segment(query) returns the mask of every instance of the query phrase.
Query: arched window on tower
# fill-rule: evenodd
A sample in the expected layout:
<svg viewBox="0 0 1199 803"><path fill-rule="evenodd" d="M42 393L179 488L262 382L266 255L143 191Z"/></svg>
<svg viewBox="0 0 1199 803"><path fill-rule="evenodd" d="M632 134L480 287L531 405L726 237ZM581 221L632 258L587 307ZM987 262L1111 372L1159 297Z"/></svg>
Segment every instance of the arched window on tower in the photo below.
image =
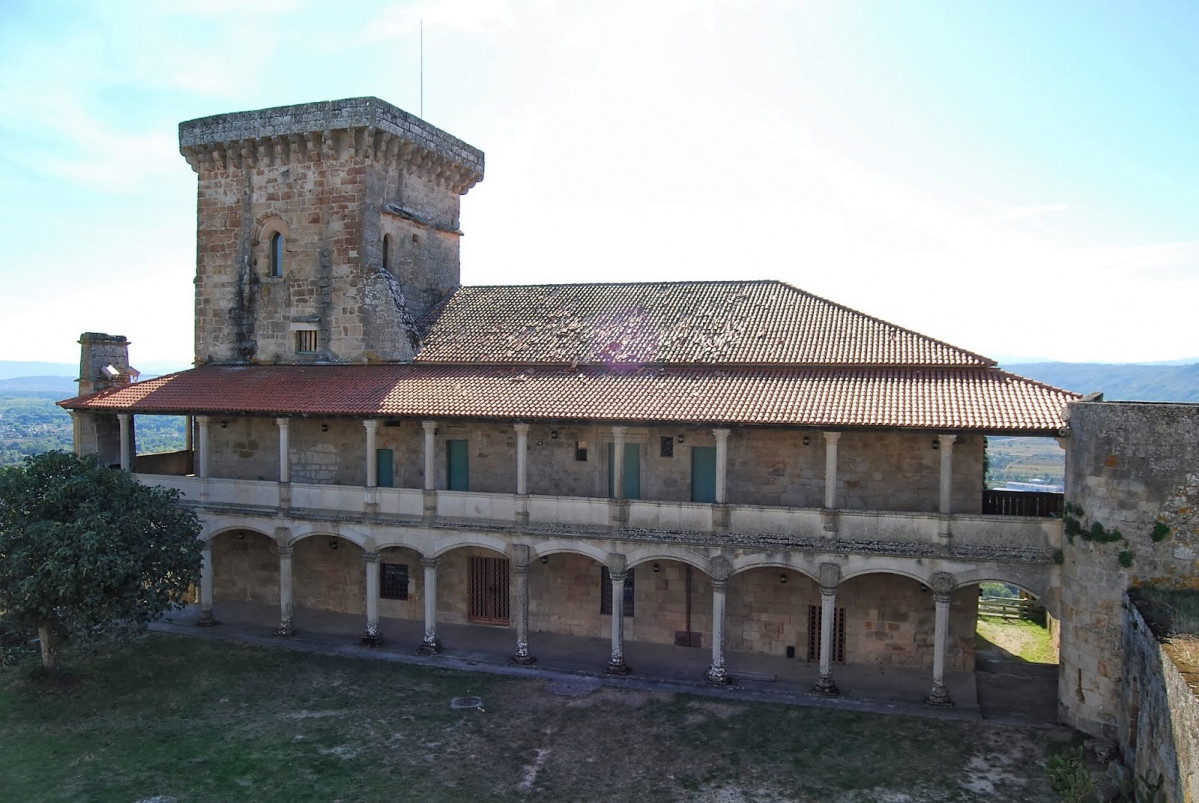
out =
<svg viewBox="0 0 1199 803"><path fill-rule="evenodd" d="M270 270L269 275L272 277L283 277L284 249L284 238L281 232L276 232L272 234L270 241Z"/></svg>

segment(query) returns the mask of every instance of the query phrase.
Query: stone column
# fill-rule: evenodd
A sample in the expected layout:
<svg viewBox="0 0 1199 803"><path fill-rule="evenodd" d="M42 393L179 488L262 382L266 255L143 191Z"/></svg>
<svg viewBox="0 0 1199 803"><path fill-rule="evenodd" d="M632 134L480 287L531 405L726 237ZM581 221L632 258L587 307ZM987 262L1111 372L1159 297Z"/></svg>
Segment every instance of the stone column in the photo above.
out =
<svg viewBox="0 0 1199 803"><path fill-rule="evenodd" d="M423 421L422 426L424 433L424 490L429 491L435 490L436 486L435 469L435 436L437 428L437 423L433 421Z"/></svg>
<svg viewBox="0 0 1199 803"><path fill-rule="evenodd" d="M195 420L193 416L189 415L185 417L185 451L192 452L194 447L193 439L194 423Z"/></svg>
<svg viewBox="0 0 1199 803"><path fill-rule="evenodd" d="M213 614L213 602L212 545L211 541L203 541L201 553L202 560L199 593L200 617L196 625L204 627L214 626L220 623Z"/></svg>
<svg viewBox="0 0 1199 803"><path fill-rule="evenodd" d="M125 413L118 413L120 448L120 466L123 471L132 471L133 465L131 454L132 448L131 428L132 418L131 414Z"/></svg>
<svg viewBox="0 0 1199 803"><path fill-rule="evenodd" d="M611 581L611 656L606 670L609 674L624 675L631 671L629 666L625 663L623 651L623 608L624 586L626 575L624 555L610 555L608 564Z"/></svg>
<svg viewBox="0 0 1199 803"><path fill-rule="evenodd" d="M727 501L727 442L730 432L728 428L717 428L712 430L716 443L716 452L715 503L724 505Z"/></svg>
<svg viewBox="0 0 1199 803"><path fill-rule="evenodd" d="M526 545L516 545L513 549L514 556L513 569L516 577L517 587L516 634L517 637L516 650L510 659L510 663L522 665L530 665L536 662L536 658L531 654L528 644L529 592L528 578L530 550Z"/></svg>
<svg viewBox="0 0 1199 803"><path fill-rule="evenodd" d="M197 464L194 468L195 474L198 478L207 478L209 475L209 457L208 438L209 416L196 416L198 441L197 452Z"/></svg>
<svg viewBox="0 0 1199 803"><path fill-rule="evenodd" d="M835 564L821 564L820 569L821 619L819 673L818 682L812 691L825 696L835 696L840 693L833 679L832 666L834 647L834 633L837 589L840 578L840 567Z"/></svg>
<svg viewBox="0 0 1199 803"><path fill-rule="evenodd" d="M517 436L516 449L517 453L516 468L516 495L527 495L527 454L528 436L530 425L526 423L515 423L514 426Z"/></svg>
<svg viewBox="0 0 1199 803"><path fill-rule="evenodd" d="M443 648L436 632L436 601L437 569L439 558L421 558L421 564L424 570L424 609L425 631L422 643L418 649L419 653L429 655L441 652ZM427 440L432 436L427 434ZM426 433L430 432L426 427Z"/></svg>
<svg viewBox="0 0 1199 803"><path fill-rule="evenodd" d="M841 432L823 432L826 444L825 481L824 508L833 509L837 507L837 499L836 495L837 485L837 457L838 441L841 436Z"/></svg>
<svg viewBox="0 0 1199 803"><path fill-rule="evenodd" d="M366 437L366 487L375 488L378 484L378 461L376 453L377 447L377 431L379 424L378 420L367 419L363 421Z"/></svg>
<svg viewBox="0 0 1199 803"><path fill-rule="evenodd" d="M612 498L619 500L624 499L624 485L623 481L624 469L624 453L625 439L628 430L628 426L612 426L613 437Z"/></svg>
<svg viewBox="0 0 1199 803"><path fill-rule="evenodd" d="M730 678L726 670L724 649L726 592L729 570L726 565L713 565L712 585L713 589L712 633L712 663L706 674L707 681L712 684L723 685L730 683Z"/></svg>
<svg viewBox="0 0 1199 803"><path fill-rule="evenodd" d="M279 483L290 483L289 432L289 419L284 417L277 417L275 420L278 431L279 465Z"/></svg>
<svg viewBox="0 0 1199 803"><path fill-rule="evenodd" d="M295 634L292 618L293 614L292 585L292 564L293 546L279 546L278 551L280 566L280 624L274 634L278 636L289 637Z"/></svg>
<svg viewBox="0 0 1199 803"><path fill-rule="evenodd" d="M938 535L942 538L949 538L951 533L949 517L952 512L953 446L957 436L948 434L943 434L938 436L940 456L940 478L939 509L940 517L938 528Z"/></svg>
<svg viewBox="0 0 1199 803"><path fill-rule="evenodd" d="M375 552L365 552L363 556L364 560L366 587L366 629L362 638L362 642L365 646L374 647L380 646L384 641L379 627L379 554Z"/></svg>
<svg viewBox="0 0 1199 803"><path fill-rule="evenodd" d="M953 577L945 573L938 573L933 579L935 610L934 660L933 665L933 686L926 699L926 704L940 706L953 704L944 682L945 661L948 643L948 629L950 606L952 599Z"/></svg>

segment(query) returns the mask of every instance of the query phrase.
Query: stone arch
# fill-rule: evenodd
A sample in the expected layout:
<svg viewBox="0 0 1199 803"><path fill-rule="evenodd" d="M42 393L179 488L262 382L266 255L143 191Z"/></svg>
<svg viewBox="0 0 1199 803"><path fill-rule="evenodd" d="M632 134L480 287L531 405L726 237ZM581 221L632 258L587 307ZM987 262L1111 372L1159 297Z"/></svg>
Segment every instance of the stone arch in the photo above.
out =
<svg viewBox="0 0 1199 803"><path fill-rule="evenodd" d="M1055 596L1052 592L1052 588L1049 582L1038 582L1038 578L1022 573L1013 573L999 568L982 566L959 572L955 572L955 589L984 582L997 582L1015 586L1029 593L1042 604L1049 608Z"/></svg>
<svg viewBox="0 0 1199 803"><path fill-rule="evenodd" d="M819 583L819 567L798 566L792 556L785 556L778 553L761 553L745 555L731 561L732 565L731 577L752 569L761 568L776 568L794 571Z"/></svg>
<svg viewBox="0 0 1199 803"><path fill-rule="evenodd" d="M221 523L210 527L205 522L197 539L211 546L214 542L216 538L227 533L242 531L258 533L268 538L274 539L273 535L256 526L233 523Z"/></svg>
<svg viewBox="0 0 1199 803"><path fill-rule="evenodd" d="M321 527L308 522L304 522L290 529L283 546L295 546L300 542L314 537L337 538L351 543L365 551L374 551L375 541L371 536L352 527L338 528Z"/></svg>
<svg viewBox="0 0 1199 803"><path fill-rule="evenodd" d="M530 559L541 558L556 554L573 554L591 558L600 564L605 564L609 550L602 549L592 544L578 541L552 540L536 544L530 545Z"/></svg>
<svg viewBox="0 0 1199 803"><path fill-rule="evenodd" d="M422 553L425 557L437 559L442 557L448 553L461 548L472 547L493 551L504 557L509 557L508 542L502 539L476 532L467 532L455 536L451 541L441 544L431 552Z"/></svg>
<svg viewBox="0 0 1199 803"><path fill-rule="evenodd" d="M626 567L631 568L655 561L669 560L680 562L698 569L706 575L710 572L711 564L710 559L689 549L655 544L638 548L626 554Z"/></svg>
<svg viewBox="0 0 1199 803"><path fill-rule="evenodd" d="M933 583L933 575L938 573L926 566L920 565L909 559L880 556L856 556L847 561L842 567L840 583L844 584L847 581L860 576L879 573L903 576L930 587Z"/></svg>
<svg viewBox="0 0 1199 803"><path fill-rule="evenodd" d="M212 554L212 584L214 605L231 602L279 605L279 574L278 541L274 533L265 532L264 528L232 524L214 528L207 541Z"/></svg>

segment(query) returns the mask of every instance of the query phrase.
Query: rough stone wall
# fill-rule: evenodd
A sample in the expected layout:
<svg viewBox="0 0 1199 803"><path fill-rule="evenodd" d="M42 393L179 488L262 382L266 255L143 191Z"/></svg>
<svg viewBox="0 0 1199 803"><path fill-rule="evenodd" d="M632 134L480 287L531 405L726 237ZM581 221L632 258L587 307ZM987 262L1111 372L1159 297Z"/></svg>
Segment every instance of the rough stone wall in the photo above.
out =
<svg viewBox="0 0 1199 803"><path fill-rule="evenodd" d="M1083 509L1081 524L1085 530L1099 523L1106 531L1119 530L1124 542L1102 543L1077 535L1064 546L1062 574L1061 659L1059 674L1059 714L1064 721L1088 733L1114 738L1120 692L1124 617L1122 607L1125 591L1132 585L1152 582L1195 589L1199 584L1199 405L1132 403L1075 402L1069 406L1066 472L1066 501ZM1158 521L1171 528L1164 540L1154 541L1152 533ZM1125 567L1119 563L1120 552L1127 552L1132 565Z"/></svg>
<svg viewBox="0 0 1199 803"><path fill-rule="evenodd" d="M293 590L293 606L345 613L365 614L365 563L362 550L352 542L332 536L312 536L295 543L292 560ZM332 548L331 544L337 544L337 549Z"/></svg>
<svg viewBox="0 0 1199 803"><path fill-rule="evenodd" d="M850 433L842 437L838 472L839 506L846 509L936 511L939 498L939 452L930 448L930 435L884 433L876 436ZM733 504L821 507L824 493L824 438L805 446L798 430L734 430L729 439L728 500ZM610 426L532 424L528 434L527 485L530 494L607 498ZM289 434L290 472L294 482L364 485L366 481L365 431L360 420L326 419L292 419ZM684 503L691 500L691 448L716 445L710 427L630 427L626 441L641 446L641 499ZM516 492L516 432L511 424L440 422L435 438L435 488L447 488L447 440L469 440L469 490L490 493ZM215 418L210 426L211 476L241 479L276 479L278 475L278 432L273 418ZM424 433L419 422L405 421L378 427L375 447L392 449L395 487L423 488ZM980 510L982 487L982 438L972 436L954 450L954 511L974 514ZM587 442L587 460L576 460L576 443ZM671 438L673 455L662 456L662 438Z"/></svg>
<svg viewBox="0 0 1199 803"><path fill-rule="evenodd" d="M1154 636L1134 604L1127 599L1124 608L1123 671L1125 680L1122 685L1117 725L1124 761L1137 778L1146 778L1153 784L1160 776L1165 799L1172 801L1199 801L1199 700L1164 648Z"/></svg>
<svg viewBox="0 0 1199 803"><path fill-rule="evenodd" d="M279 558L276 543L266 535L250 530L222 533L216 537L212 546L214 602L250 602L279 605Z"/></svg>

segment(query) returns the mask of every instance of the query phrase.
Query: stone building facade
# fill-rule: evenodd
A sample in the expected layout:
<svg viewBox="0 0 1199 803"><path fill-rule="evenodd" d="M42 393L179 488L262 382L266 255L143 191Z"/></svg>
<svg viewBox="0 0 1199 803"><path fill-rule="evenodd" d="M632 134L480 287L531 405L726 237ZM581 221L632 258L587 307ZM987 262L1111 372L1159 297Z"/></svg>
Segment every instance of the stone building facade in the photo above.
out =
<svg viewBox="0 0 1199 803"><path fill-rule="evenodd" d="M226 115L180 124L180 149L199 177L195 369L143 382L91 389L63 403L77 417L78 447L180 491L202 517L205 561L200 603L209 619L225 600L278 606L282 636L293 632L296 612L313 609L361 614L366 642L378 643L386 618L423 620L422 651L439 651L438 623L465 622L512 630L514 662L533 662L538 632L611 638L610 672L626 672L625 650L643 642L685 645L711 652L710 681L727 683L726 652L795 656L819 667L818 691L833 695L840 662L928 668L930 703L947 703L946 669L971 670L979 582L1018 584L1057 611L1062 522L1009 499L1001 512L982 487L987 434L1058 435L1071 394L1003 372L993 361L775 282L750 281L461 287L458 268L459 200L483 175L483 153L377 99L365 98ZM189 415L192 432L184 471L147 470L134 451L138 415Z"/></svg>

